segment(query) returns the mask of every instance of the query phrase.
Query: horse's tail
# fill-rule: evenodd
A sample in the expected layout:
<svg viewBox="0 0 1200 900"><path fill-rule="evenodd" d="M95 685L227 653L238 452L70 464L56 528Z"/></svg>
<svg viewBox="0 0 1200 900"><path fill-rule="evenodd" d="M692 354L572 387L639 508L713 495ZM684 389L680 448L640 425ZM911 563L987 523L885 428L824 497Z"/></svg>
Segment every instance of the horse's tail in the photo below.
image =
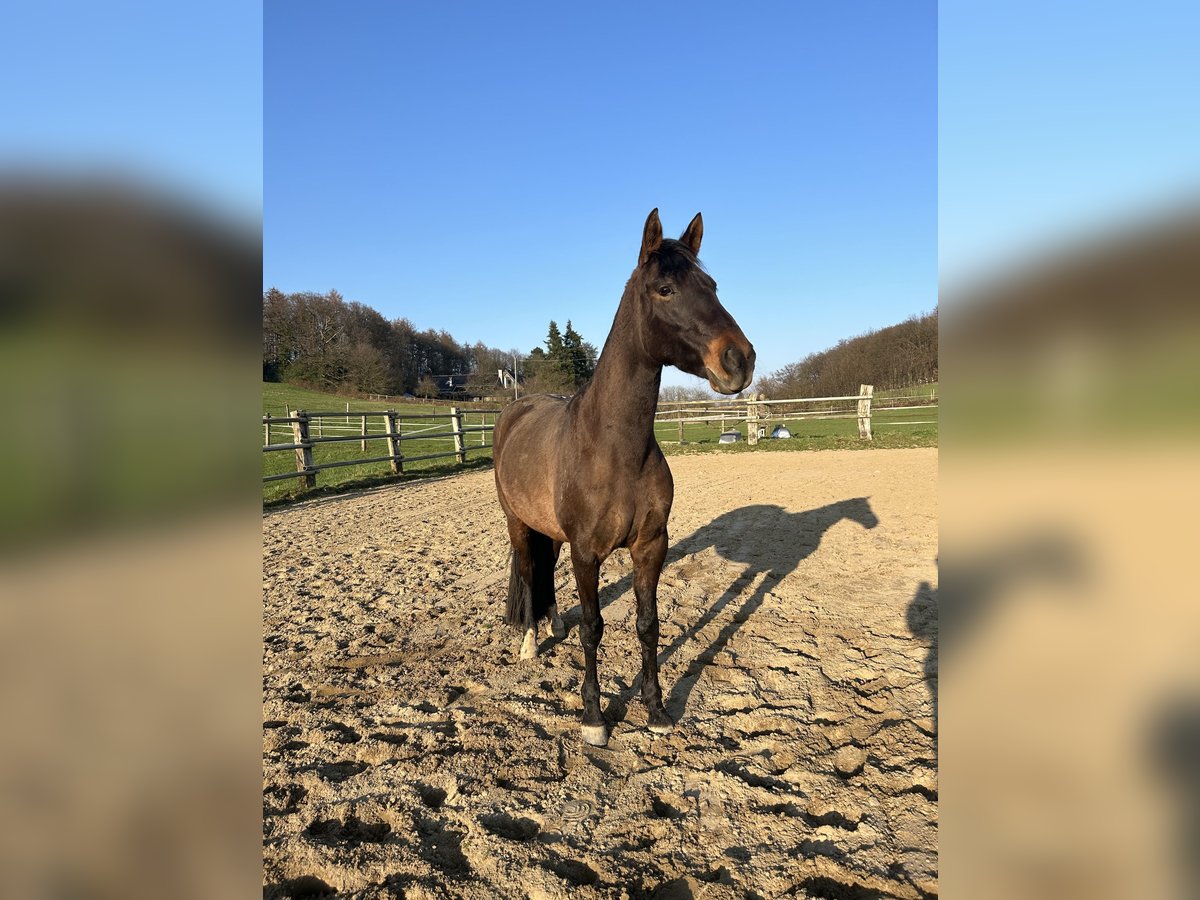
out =
<svg viewBox="0 0 1200 900"><path fill-rule="evenodd" d="M504 620L506 624L523 631L529 627L531 604L531 587L521 576L517 553L513 550L510 554L510 575L505 615Z"/></svg>
<svg viewBox="0 0 1200 900"><path fill-rule="evenodd" d="M510 554L510 576L504 622L523 632L533 627L548 615L551 606L555 604L554 579L555 556L551 539L538 532L530 531L528 548L532 561L532 583L528 583L522 578L518 556L515 551Z"/></svg>

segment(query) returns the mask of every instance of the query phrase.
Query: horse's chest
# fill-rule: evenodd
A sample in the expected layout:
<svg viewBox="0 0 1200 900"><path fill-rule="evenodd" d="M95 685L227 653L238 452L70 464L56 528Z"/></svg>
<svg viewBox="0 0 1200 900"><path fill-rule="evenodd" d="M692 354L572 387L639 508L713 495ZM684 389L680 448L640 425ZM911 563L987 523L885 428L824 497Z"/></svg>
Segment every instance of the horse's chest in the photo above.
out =
<svg viewBox="0 0 1200 900"><path fill-rule="evenodd" d="M669 499L664 514L655 516L662 504L648 502L647 488L632 481L628 487L609 486L605 489L588 492L569 492L564 498L565 502L560 515L572 544L586 544L590 550L603 558L616 549L629 546L640 530L646 526L646 519L651 516L664 519L661 523L649 523L655 528L665 525L666 512L669 512Z"/></svg>

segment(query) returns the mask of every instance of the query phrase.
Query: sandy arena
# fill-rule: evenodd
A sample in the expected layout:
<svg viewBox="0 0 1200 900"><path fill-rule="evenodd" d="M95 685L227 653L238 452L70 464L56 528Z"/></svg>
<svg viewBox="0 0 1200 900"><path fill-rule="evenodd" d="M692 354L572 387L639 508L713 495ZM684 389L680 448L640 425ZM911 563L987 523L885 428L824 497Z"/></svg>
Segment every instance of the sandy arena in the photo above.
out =
<svg viewBox="0 0 1200 900"><path fill-rule="evenodd" d="M558 602L570 631L563 641L544 636L539 659L519 661L519 636L501 624L510 550L490 470L297 504L264 514L264 893L266 897L667 898L919 898L937 895L937 453L936 449L708 454L670 458L676 486L670 550L659 591L663 700L678 726L667 738L649 734L638 696L639 653L629 555L621 550L602 567L600 598L606 627L599 655L600 685L612 735L607 749L587 747L578 736L583 661L577 630L580 614L566 549L557 569Z"/></svg>

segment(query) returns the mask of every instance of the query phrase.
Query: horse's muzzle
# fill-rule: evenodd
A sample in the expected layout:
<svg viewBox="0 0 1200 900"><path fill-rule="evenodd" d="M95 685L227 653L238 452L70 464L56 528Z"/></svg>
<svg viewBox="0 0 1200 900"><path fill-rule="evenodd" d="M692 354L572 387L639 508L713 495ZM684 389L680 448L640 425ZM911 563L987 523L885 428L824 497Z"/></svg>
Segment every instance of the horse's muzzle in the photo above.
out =
<svg viewBox="0 0 1200 900"><path fill-rule="evenodd" d="M749 386L753 379L756 354L751 344L742 337L746 349L741 348L737 340L729 340L719 354L711 353L706 361L706 368L710 384L714 390L724 394L736 394Z"/></svg>

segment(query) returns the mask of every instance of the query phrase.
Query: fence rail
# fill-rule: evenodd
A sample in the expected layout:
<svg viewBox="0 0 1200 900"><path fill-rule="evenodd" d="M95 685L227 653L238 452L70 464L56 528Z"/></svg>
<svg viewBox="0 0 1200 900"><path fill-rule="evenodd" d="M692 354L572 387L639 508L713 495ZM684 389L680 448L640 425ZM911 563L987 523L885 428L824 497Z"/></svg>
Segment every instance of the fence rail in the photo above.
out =
<svg viewBox="0 0 1200 900"><path fill-rule="evenodd" d="M287 415L263 415L263 453L294 453L295 470L263 475L263 483L301 478L306 487L315 487L320 471L350 466L389 463L393 473L403 473L405 463L454 458L463 465L471 452L491 449L498 408L451 408L450 413L412 413L395 410L353 411L345 410L321 411L289 410ZM937 425L936 411L931 418L926 411L939 409L936 396L919 394L878 398L885 406L877 406L872 385L861 385L858 395L770 400L749 399L661 402L655 416L656 428L676 428L679 441L683 442L685 425L721 423L722 428L745 426L747 442L752 445L764 437L771 422L826 420L856 420L860 440L873 440L873 428ZM341 446L358 441L360 457L314 462L313 450L324 445ZM403 453L404 441L452 441L452 447L442 452ZM385 453L367 456L369 442L384 442ZM368 422L375 418L384 431L368 431ZM918 413L917 420L897 418L897 414ZM404 431L404 424L420 423L421 427ZM468 415L479 424L463 422ZM890 414L880 420L878 413Z"/></svg>
<svg viewBox="0 0 1200 900"><path fill-rule="evenodd" d="M827 420L845 419L857 421L859 437L864 440L873 440L873 427L886 427L937 424L936 419L925 418L918 421L898 420L892 415L881 421L875 417L879 413L894 413L938 408L937 398L931 394L898 395L879 399L888 406L876 406L873 385L861 385L859 394L839 396L769 400L747 399L660 402L656 417L656 426L673 426L677 429L678 441L683 442L685 425L721 422L723 432L727 424L735 427L745 423L747 442L752 445L765 436L767 422Z"/></svg>
<svg viewBox="0 0 1200 900"><path fill-rule="evenodd" d="M295 471L263 475L264 483L300 477L308 488L316 487L318 473L326 469L389 462L393 473L398 474L404 472L404 464L433 459L454 457L460 464L465 464L471 451L490 449L493 445L487 438L493 432L498 409L472 409L468 411L453 406L449 413L410 413L393 410L381 411L313 411L297 410L286 416L263 415L264 437L263 453L292 451L295 455ZM360 441L360 452L366 453L368 441L386 441L386 455L314 462L313 448L323 445ZM402 442L410 440L445 440L453 440L453 449L442 452L407 455L402 452ZM449 422L444 431L440 424L403 434L403 422L432 419ZM272 429L287 425L288 441L273 444ZM384 432L367 432L367 421L378 416L384 427ZM360 427L359 433L323 435L324 429L341 430ZM479 424L464 425L464 415L479 416ZM344 424L352 418L361 420L361 426ZM470 443L469 435L479 434L479 443ZM325 420L343 420L342 424ZM319 434L312 434L315 424Z"/></svg>

